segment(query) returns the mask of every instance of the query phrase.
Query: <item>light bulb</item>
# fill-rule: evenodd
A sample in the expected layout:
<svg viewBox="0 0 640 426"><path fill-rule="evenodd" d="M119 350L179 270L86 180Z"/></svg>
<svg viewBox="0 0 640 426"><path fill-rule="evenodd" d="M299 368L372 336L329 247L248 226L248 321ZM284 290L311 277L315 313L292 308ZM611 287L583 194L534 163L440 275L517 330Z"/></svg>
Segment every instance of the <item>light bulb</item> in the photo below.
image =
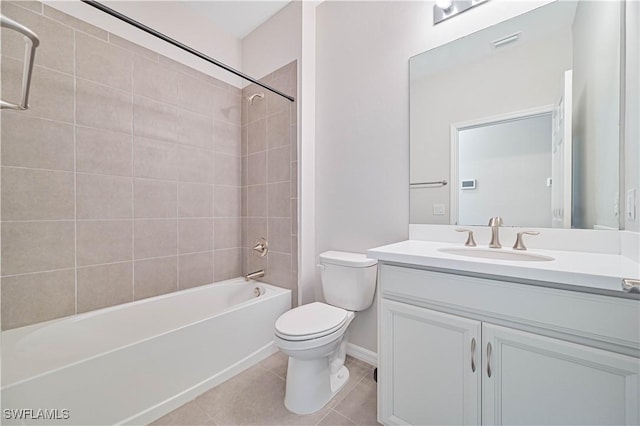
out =
<svg viewBox="0 0 640 426"><path fill-rule="evenodd" d="M454 0L436 0L435 2L437 7L445 11L450 9L452 7L453 1Z"/></svg>

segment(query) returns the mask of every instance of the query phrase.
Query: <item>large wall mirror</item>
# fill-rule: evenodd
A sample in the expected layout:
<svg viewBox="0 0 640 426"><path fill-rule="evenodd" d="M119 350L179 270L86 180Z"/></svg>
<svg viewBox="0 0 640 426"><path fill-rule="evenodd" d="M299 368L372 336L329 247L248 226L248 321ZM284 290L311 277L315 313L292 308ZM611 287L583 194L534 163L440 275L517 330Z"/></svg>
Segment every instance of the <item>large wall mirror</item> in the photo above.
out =
<svg viewBox="0 0 640 426"><path fill-rule="evenodd" d="M621 63L623 6L620 2L598 1L556 1L468 36L410 58L410 132L411 138L410 223L485 225L491 216L503 216L505 226L551 227L594 229L619 229Z"/></svg>

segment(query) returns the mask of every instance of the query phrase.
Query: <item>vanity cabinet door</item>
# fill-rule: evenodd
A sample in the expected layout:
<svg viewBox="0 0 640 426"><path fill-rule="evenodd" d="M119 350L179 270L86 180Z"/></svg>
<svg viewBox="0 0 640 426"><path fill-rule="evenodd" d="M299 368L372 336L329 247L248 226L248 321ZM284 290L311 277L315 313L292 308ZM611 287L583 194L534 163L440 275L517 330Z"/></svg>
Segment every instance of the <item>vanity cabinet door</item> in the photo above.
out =
<svg viewBox="0 0 640 426"><path fill-rule="evenodd" d="M385 424L440 425L450 424L463 425L480 424L480 393L481 361L480 322L388 300L382 298L381 313L379 376L379 420Z"/></svg>
<svg viewBox="0 0 640 426"><path fill-rule="evenodd" d="M482 421L484 425L503 424L515 425L522 424L552 425L565 424L577 425L592 424L638 425L639 420L639 359L585 346L498 326L483 324Z"/></svg>

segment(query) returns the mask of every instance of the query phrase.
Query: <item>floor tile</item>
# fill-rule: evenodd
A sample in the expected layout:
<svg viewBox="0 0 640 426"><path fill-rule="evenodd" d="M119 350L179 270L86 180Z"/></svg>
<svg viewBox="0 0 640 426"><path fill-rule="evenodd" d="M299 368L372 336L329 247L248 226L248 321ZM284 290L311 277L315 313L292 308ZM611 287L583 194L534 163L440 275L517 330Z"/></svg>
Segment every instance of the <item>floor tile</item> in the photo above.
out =
<svg viewBox="0 0 640 426"><path fill-rule="evenodd" d="M355 425L355 423L333 410L317 425L322 426L342 426Z"/></svg>
<svg viewBox="0 0 640 426"><path fill-rule="evenodd" d="M318 412L307 415L296 415L285 408L284 403L288 357L282 353L278 352L238 375L199 396L193 401L157 420L154 425L317 425L367 425L376 424L376 384L372 379L373 366L348 356L345 363L350 372L350 379L337 396Z"/></svg>
<svg viewBox="0 0 640 426"><path fill-rule="evenodd" d="M377 384L372 377L364 377L355 387L335 408L335 411L351 420L359 425L378 425L377 418Z"/></svg>
<svg viewBox="0 0 640 426"><path fill-rule="evenodd" d="M285 380L262 368L253 380L245 382L236 394L235 398L225 398L224 404L218 408L214 420L218 423L224 425L271 425L280 424L279 419L283 415L279 407L283 404Z"/></svg>
<svg viewBox="0 0 640 426"><path fill-rule="evenodd" d="M195 401L212 419L220 410L228 406L235 400L241 398L246 388L247 390L265 369L257 365L246 370L240 374L198 396Z"/></svg>
<svg viewBox="0 0 640 426"><path fill-rule="evenodd" d="M260 365L270 371L274 374L286 380L287 371L288 365L288 356L280 351L275 354L267 358L260 363Z"/></svg>
<svg viewBox="0 0 640 426"><path fill-rule="evenodd" d="M157 420L150 425L155 426L214 426L217 424L207 415L205 411L196 404L195 401L187 403Z"/></svg>
<svg viewBox="0 0 640 426"><path fill-rule="evenodd" d="M372 376L374 367L361 361L349 356L346 357L345 364L349 371L349 380L336 396L328 403L328 407L333 408L337 405L344 399L346 395L350 393L363 378L367 376Z"/></svg>

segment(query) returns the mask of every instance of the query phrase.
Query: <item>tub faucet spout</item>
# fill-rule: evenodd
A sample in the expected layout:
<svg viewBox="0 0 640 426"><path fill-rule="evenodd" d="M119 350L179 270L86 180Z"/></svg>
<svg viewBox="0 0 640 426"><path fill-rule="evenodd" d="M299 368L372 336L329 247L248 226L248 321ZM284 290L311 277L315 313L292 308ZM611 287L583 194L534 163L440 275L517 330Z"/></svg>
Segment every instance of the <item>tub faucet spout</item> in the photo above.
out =
<svg viewBox="0 0 640 426"><path fill-rule="evenodd" d="M245 278L245 281L249 281L250 279L254 279L264 277L265 275L265 271L263 270L259 270L254 272L246 274L244 278Z"/></svg>

